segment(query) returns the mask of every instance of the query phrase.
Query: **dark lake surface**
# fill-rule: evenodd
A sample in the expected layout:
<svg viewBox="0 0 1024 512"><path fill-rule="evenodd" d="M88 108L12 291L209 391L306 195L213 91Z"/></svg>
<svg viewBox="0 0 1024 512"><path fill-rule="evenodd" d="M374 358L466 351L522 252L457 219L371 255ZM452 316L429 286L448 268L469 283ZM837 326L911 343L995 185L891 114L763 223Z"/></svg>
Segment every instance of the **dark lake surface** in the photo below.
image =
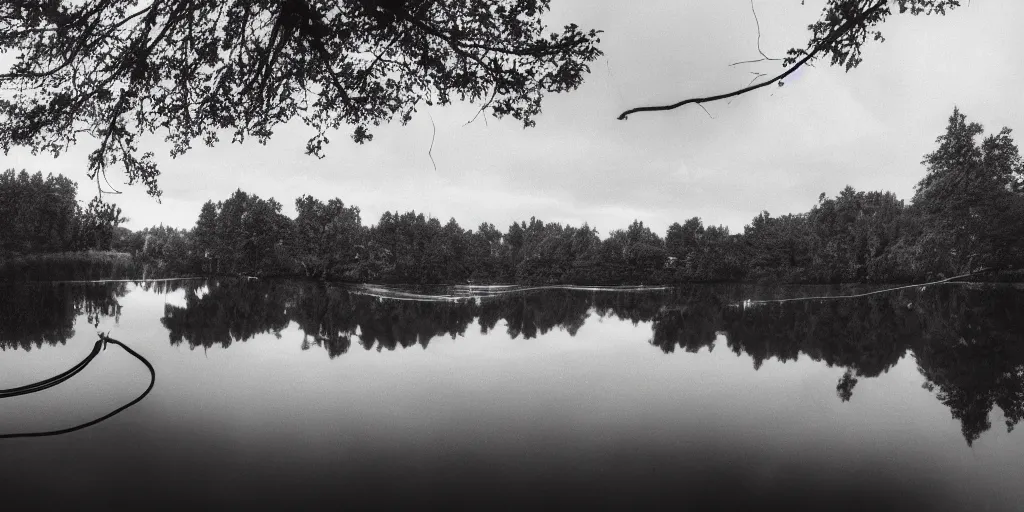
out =
<svg viewBox="0 0 1024 512"><path fill-rule="evenodd" d="M55 438L0 440L0 504L44 508L60 506L146 509L184 506L309 508L458 506L478 508L587 507L691 509L783 506L820 510L1021 510L1024 505L1024 433L1014 429L1024 416L1024 288L1005 285L957 284L912 288L851 299L764 303L759 300L869 291L819 287L700 287L619 291L569 289L346 287L294 281L196 280L140 283L0 285L0 389L13 388L64 372L87 356L101 331L128 344L156 366L156 388L144 401L111 420L85 430ZM149 382L146 367L116 347L110 347L74 379L41 393L0 401L0 433L58 429L96 418L135 398Z"/></svg>

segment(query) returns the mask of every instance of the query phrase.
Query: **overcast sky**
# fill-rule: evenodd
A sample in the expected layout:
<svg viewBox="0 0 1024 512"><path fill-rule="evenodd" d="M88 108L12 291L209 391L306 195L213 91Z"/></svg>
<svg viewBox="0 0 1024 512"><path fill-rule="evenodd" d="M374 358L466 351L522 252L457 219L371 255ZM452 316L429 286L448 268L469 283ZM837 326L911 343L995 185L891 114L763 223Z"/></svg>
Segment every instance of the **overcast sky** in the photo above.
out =
<svg viewBox="0 0 1024 512"><path fill-rule="evenodd" d="M758 57L756 28L748 0L554 0L547 22L556 27L569 22L602 30L602 56L579 91L547 97L535 128L525 130L513 119L466 124L476 110L471 106L424 107L410 124L377 128L373 142L361 146L350 142L348 131L335 134L323 160L304 155L304 144L311 132L299 123L280 128L269 145L224 143L212 149L201 146L173 161L158 138L142 149L156 151L162 170L163 203L158 204L140 187L120 186L124 176L114 171L109 178L124 194L113 198L130 218L133 230L158 223L191 228L204 201L225 199L237 188L282 202L288 215L294 215L294 198L307 193L326 200L335 197L361 208L364 224L374 224L384 211L416 210L472 229L487 220L503 231L511 222L535 216L547 222L590 223L604 236L638 218L662 234L671 223L695 216L738 232L762 209L776 215L809 210L823 191L832 197L848 184L860 190L889 190L908 200L923 172L921 156L931 150L955 104L990 132L1006 125L1024 134L1024 32L1024 3L1019 0L976 0L944 17L895 15L881 27L887 41L866 46L863 65L849 73L820 64L793 74L782 88L770 87L733 100L706 105L713 119L697 106L615 120L627 108L731 90L748 83L751 71L778 72L778 63L729 67L732 62ZM773 57L807 42L806 25L816 20L824 1L756 0L764 52ZM0 162L0 167L60 173L78 181L83 198L91 197L96 185L85 178L86 154L95 147L84 139L75 150L56 159L15 150ZM435 170L428 155L433 131L428 112L436 125Z"/></svg>

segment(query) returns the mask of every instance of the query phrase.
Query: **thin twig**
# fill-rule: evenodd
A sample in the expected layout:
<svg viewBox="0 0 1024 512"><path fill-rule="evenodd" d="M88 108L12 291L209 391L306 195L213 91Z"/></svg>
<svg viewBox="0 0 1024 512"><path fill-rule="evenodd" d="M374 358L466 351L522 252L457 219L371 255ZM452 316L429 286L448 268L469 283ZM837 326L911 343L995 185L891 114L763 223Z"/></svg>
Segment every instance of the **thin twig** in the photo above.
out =
<svg viewBox="0 0 1024 512"><path fill-rule="evenodd" d="M429 111L427 111L428 117L430 119L432 126L432 137L430 147L428 151L428 155L432 163L435 173L437 172L437 168L436 163L432 155L432 152L436 136L436 126L432 117Z"/></svg>
<svg viewBox="0 0 1024 512"><path fill-rule="evenodd" d="M486 108L490 106L493 102L496 96L497 92L497 88L494 88L491 96L477 111L473 118L464 124L463 127L464 127L474 122ZM484 116L485 123L486 125L486 116Z"/></svg>
<svg viewBox="0 0 1024 512"><path fill-rule="evenodd" d="M778 61L783 59L768 57L763 51L760 44L762 35L761 33L759 21L754 4L753 0L750 0L750 7L754 17L757 30L757 49L762 58L758 59L737 62L729 65L734 66L741 64L753 63L767 61Z"/></svg>

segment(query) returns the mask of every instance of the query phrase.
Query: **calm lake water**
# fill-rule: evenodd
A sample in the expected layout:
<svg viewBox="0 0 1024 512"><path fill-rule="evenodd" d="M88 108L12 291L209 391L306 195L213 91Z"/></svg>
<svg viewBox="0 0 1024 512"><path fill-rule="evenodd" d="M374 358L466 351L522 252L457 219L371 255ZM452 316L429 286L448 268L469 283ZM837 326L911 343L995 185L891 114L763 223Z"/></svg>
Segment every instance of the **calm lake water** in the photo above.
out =
<svg viewBox="0 0 1024 512"><path fill-rule="evenodd" d="M88 355L100 331L126 343L150 360L157 370L156 389L136 407L90 429L55 438L0 440L0 500L9 505L133 508L184 506L371 507L447 505L495 508L594 506L625 508L656 506L675 509L784 506L823 510L1021 510L1024 505L1024 432L1012 429L1024 416L1024 288L965 284L915 288L854 299L759 303L754 300L844 293L838 288L699 287L644 291L356 288L287 281L218 280L149 283L0 285L0 390L31 383L65 371ZM117 347L109 347L77 377L48 391L0 401L0 433L59 429L99 417L136 397L149 382L146 367Z"/></svg>

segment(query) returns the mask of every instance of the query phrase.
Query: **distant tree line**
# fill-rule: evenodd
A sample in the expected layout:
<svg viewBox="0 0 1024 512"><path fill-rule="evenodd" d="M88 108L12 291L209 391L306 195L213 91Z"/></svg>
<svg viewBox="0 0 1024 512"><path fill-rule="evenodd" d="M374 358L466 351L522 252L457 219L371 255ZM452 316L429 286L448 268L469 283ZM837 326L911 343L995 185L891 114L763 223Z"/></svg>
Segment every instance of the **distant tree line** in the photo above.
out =
<svg viewBox="0 0 1024 512"><path fill-rule="evenodd" d="M6 170L0 173L0 260L3 256L87 250L91 249L108 250L112 247L117 229L126 220L117 206L94 197L84 208L77 200L77 184L63 176L50 174L44 178L41 172L33 174L23 171Z"/></svg>
<svg viewBox="0 0 1024 512"><path fill-rule="evenodd" d="M982 127L955 109L935 151L924 156L925 173L908 205L889 192L864 192L848 187L831 199L823 194L808 212L774 217L762 211L738 234L695 217L672 225L663 236L638 221L603 236L587 224L572 226L532 218L500 230L489 222L468 230L452 219L445 223L417 212L385 212L375 225L363 226L359 208L337 199L297 198L295 219L282 214L282 204L238 190L224 201L205 203L193 228L153 227L134 232L120 225L125 221L118 207L95 198L84 208L76 198L77 185L65 177L9 171L0 174L0 261L4 256L95 249L131 253L136 261L164 274L303 276L328 280L399 283L439 283L486 282L606 284L747 281L814 283L915 281L952 276L981 268L1000 269L1019 279L1024 265L1024 165L1008 128L984 138Z"/></svg>
<svg viewBox="0 0 1024 512"><path fill-rule="evenodd" d="M281 214L282 204L238 190L224 201L204 204L194 229L152 228L119 238L121 247L176 272L259 275L300 275L331 280L402 283L504 282L531 283L652 283L738 281L743 280L810 283L911 281L951 276L986 267L1017 272L1024 263L1024 165L1008 128L980 140L983 129L955 109L935 151L925 156L926 173L909 205L890 192L863 192L847 187L832 199L824 196L806 213L774 216L762 211L739 233L730 233L728 227L707 225L697 217L670 226L663 237L638 221L603 238L593 227L546 222L535 218L512 224L503 231L488 223L466 230L454 218L445 223L417 212L385 213L374 226L363 226L359 209L335 198L325 202L307 195L296 200L296 219Z"/></svg>

